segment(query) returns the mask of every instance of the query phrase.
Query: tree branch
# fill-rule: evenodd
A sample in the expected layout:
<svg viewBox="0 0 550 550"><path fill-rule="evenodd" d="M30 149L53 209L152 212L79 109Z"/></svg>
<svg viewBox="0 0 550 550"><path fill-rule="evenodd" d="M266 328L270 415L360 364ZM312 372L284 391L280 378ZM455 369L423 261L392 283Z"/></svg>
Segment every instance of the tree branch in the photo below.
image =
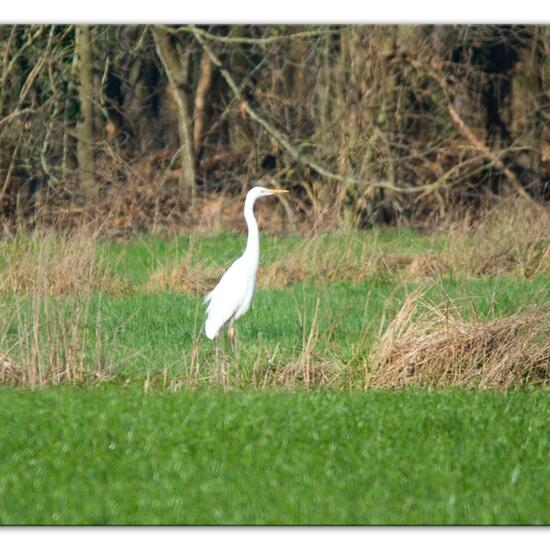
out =
<svg viewBox="0 0 550 550"><path fill-rule="evenodd" d="M444 77L434 68L430 68L428 72L432 78L437 81L447 99L447 103L446 108L452 121L457 127L462 134L479 153L487 160L498 168L504 175L514 190L522 197L531 202L538 204L529 194L522 185L514 172L508 168L504 162L483 143L477 138L473 132L464 121L449 99L449 93L447 84ZM416 61L411 63L417 70L422 69Z"/></svg>
<svg viewBox="0 0 550 550"><path fill-rule="evenodd" d="M188 29L210 58L215 66L219 69L220 73L233 92L236 98L241 104L244 111L251 119L255 121L267 131L282 147L293 159L310 168L319 174L327 178L349 184L363 185L372 188L381 188L402 193L415 193L424 191L433 186L430 184L408 188L399 188L388 182L373 182L367 183L349 177L345 177L334 173L321 166L315 161L301 154L295 146L288 140L286 136L279 131L253 109L245 99L241 92L240 88L235 81L232 76L206 42L203 37L204 31L201 31L191 24Z"/></svg>
<svg viewBox="0 0 550 550"><path fill-rule="evenodd" d="M294 39L300 37L305 37L320 36L328 34L340 34L340 30L323 29L308 31L303 31L285 35L262 38L239 37L221 36L210 33L193 25L182 27L176 29L166 26L162 26L163 29L172 34L178 35L181 32L192 32L195 36L200 35L208 40L226 43L241 44L267 45L278 41Z"/></svg>

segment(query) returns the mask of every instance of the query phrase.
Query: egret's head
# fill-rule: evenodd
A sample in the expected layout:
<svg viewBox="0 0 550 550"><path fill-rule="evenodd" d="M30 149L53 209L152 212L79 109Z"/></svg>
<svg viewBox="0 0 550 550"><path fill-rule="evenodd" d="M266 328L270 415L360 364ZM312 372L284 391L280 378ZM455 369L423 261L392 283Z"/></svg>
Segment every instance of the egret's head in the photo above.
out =
<svg viewBox="0 0 550 550"><path fill-rule="evenodd" d="M259 186L255 186L248 192L247 196L252 197L250 198L256 199L261 197L279 194L287 193L287 190L279 189L270 189Z"/></svg>

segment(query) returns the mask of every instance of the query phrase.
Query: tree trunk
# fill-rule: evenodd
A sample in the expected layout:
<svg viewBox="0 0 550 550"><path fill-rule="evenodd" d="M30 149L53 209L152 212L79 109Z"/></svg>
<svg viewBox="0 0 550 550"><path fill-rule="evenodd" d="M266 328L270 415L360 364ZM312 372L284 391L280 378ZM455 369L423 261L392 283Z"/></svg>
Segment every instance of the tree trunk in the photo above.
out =
<svg viewBox="0 0 550 550"><path fill-rule="evenodd" d="M159 140L159 117L158 100L160 93L158 84L160 72L158 68L157 57L154 52L150 52L150 45L155 46L149 31L137 25L129 25L123 29L121 36L122 48L126 54L120 58L121 92L122 96L121 103L121 136L126 150L130 151L137 148L141 154L148 152L151 148L164 147L168 140ZM177 136L173 143L178 143Z"/></svg>
<svg viewBox="0 0 550 550"><path fill-rule="evenodd" d="M180 183L192 199L194 194L195 182L195 157L194 153L192 123L189 106L190 103L187 90L189 83L189 52L176 50L171 41L168 33L159 27L153 27L153 34L157 53L165 71L168 79L171 94L175 102L177 111L181 166Z"/></svg>
<svg viewBox="0 0 550 550"><path fill-rule="evenodd" d="M78 90L80 105L80 117L77 129L77 154L81 189L85 195L92 195L97 189L95 177L94 142L94 95L92 49L91 44L91 27L83 25L76 28L76 38L75 42L79 77Z"/></svg>
<svg viewBox="0 0 550 550"><path fill-rule="evenodd" d="M542 191L541 179L542 142L543 120L541 113L541 106L544 102L543 81L543 75L544 59L542 53L541 34L541 30L539 26L533 28L532 48L529 66L528 76L532 95L532 108L529 115L532 137L532 146L529 155L529 167L537 185L537 189L532 191L537 193Z"/></svg>
<svg viewBox="0 0 550 550"><path fill-rule="evenodd" d="M194 119L193 140L194 149L198 157L202 144L202 136L207 122L206 107L206 103L212 83L214 66L210 58L206 52L202 52L196 92L195 97L193 121Z"/></svg>

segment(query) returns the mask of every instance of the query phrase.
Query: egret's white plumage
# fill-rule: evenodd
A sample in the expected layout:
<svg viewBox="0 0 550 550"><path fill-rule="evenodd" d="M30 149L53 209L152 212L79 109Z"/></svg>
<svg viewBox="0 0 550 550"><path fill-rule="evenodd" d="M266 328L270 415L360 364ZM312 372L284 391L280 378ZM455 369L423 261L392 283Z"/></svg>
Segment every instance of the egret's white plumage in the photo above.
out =
<svg viewBox="0 0 550 550"><path fill-rule="evenodd" d="M208 339L213 339L217 336L219 331L227 322L232 323L246 313L250 307L254 293L256 282L256 276L259 263L259 232L258 225L253 212L254 203L259 197L288 192L280 189L267 189L263 187L254 187L247 194L244 209L244 215L248 229L248 236L246 248L242 256L235 261L224 274L215 288L205 297L205 301L208 305L206 312L205 332Z"/></svg>

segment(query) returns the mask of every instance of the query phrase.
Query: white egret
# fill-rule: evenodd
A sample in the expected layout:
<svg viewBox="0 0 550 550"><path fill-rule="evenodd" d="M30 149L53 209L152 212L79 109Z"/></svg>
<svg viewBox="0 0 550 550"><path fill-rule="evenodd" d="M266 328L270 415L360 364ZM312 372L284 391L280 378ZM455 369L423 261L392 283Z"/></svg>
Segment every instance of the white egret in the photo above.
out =
<svg viewBox="0 0 550 550"><path fill-rule="evenodd" d="M253 188L247 193L244 208L244 215L248 229L248 235L246 247L242 256L235 261L224 274L217 285L205 298L204 302L208 304L206 312L205 332L207 337L211 340L215 338L222 327L229 321L228 335L233 349L235 338L234 322L249 310L254 295L260 250L258 225L253 210L257 198L289 192L281 189L269 189L257 186Z"/></svg>

